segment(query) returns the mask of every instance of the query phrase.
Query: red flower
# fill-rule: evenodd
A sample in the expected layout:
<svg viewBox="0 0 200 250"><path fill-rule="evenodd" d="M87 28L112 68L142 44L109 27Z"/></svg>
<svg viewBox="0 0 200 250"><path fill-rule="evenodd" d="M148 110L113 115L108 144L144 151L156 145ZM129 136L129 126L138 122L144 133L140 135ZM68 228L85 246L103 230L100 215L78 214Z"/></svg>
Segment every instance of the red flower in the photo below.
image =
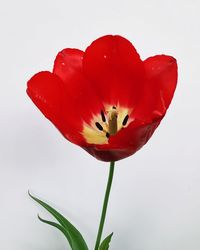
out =
<svg viewBox="0 0 200 250"><path fill-rule="evenodd" d="M120 36L107 35L96 40L87 48L85 52L77 49L65 49L58 54L54 63L53 73L46 71L40 72L33 76L28 82L27 92L32 100L46 117L59 129L66 139L80 146L99 160L108 161L114 161L122 159L133 154L143 146L150 138L164 116L173 96L176 87L177 79L177 66L176 61L173 57L164 55L159 55L142 60L133 46L129 41Z"/></svg>

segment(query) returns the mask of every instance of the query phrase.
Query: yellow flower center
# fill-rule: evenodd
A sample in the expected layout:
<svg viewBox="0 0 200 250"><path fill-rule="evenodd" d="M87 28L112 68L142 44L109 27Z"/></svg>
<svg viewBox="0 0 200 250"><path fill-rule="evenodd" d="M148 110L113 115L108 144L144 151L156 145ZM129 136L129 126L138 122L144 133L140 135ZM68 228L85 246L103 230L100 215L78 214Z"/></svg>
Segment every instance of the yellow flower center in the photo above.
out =
<svg viewBox="0 0 200 250"><path fill-rule="evenodd" d="M117 106L105 105L105 111L101 110L102 111L98 114L93 116L90 122L90 124L84 122L83 125L83 129L81 133L85 139L87 143L92 144L108 144L109 137L112 136L116 135L122 128L127 127L130 122L132 121L130 118L130 114L132 110L128 108Z"/></svg>

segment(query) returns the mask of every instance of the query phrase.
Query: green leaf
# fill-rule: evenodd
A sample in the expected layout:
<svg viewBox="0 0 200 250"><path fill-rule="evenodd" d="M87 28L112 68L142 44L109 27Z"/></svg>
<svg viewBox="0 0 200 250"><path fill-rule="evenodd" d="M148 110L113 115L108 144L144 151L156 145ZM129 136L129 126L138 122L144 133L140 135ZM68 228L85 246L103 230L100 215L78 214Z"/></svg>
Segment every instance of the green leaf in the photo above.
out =
<svg viewBox="0 0 200 250"><path fill-rule="evenodd" d="M99 250L108 250L109 249L109 245L112 237L113 235L113 233L112 233L104 239L99 248Z"/></svg>
<svg viewBox="0 0 200 250"><path fill-rule="evenodd" d="M62 232L64 234L68 241L72 249L72 244L70 235L69 234L65 228L59 224L54 222L42 219L38 214L38 219L44 223L48 224L56 228Z"/></svg>
<svg viewBox="0 0 200 250"><path fill-rule="evenodd" d="M43 222L51 225L57 228L64 233L69 242L70 246L71 246L72 250L88 250L87 244L78 230L62 215L53 208L46 203L30 194L30 192L28 192L30 197L33 199L47 210L60 224L58 227L59 224L54 223L49 221L45 221L45 219Z"/></svg>

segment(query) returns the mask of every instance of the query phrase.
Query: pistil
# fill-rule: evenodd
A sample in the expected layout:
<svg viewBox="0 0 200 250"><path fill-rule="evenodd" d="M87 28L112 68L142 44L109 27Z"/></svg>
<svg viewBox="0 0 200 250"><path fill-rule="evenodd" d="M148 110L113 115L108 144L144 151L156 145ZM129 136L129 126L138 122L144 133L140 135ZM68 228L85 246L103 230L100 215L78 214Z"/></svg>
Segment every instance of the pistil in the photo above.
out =
<svg viewBox="0 0 200 250"><path fill-rule="evenodd" d="M109 134L111 135L115 135L117 133L118 129L117 123L118 113L115 107L114 107L109 111L108 112L108 126Z"/></svg>

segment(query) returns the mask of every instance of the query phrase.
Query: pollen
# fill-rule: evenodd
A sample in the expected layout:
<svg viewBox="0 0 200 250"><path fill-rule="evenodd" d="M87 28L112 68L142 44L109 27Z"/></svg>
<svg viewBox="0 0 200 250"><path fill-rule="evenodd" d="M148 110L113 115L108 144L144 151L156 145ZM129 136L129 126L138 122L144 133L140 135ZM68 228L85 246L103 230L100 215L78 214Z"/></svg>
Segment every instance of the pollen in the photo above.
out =
<svg viewBox="0 0 200 250"><path fill-rule="evenodd" d="M129 115L126 115L122 123L123 126L126 126L127 123L129 118Z"/></svg>
<svg viewBox="0 0 200 250"><path fill-rule="evenodd" d="M95 124L97 128L101 131L103 131L103 128L99 122L96 122Z"/></svg>
<svg viewBox="0 0 200 250"><path fill-rule="evenodd" d="M128 108L122 107L118 105L105 105L103 110L100 110L99 114L93 115L93 116L89 124L84 122L83 125L83 129L81 133L85 139L87 143L100 145L109 143L109 138L116 135L120 130L128 126L129 124L133 119L130 119L130 114L132 110Z"/></svg>

